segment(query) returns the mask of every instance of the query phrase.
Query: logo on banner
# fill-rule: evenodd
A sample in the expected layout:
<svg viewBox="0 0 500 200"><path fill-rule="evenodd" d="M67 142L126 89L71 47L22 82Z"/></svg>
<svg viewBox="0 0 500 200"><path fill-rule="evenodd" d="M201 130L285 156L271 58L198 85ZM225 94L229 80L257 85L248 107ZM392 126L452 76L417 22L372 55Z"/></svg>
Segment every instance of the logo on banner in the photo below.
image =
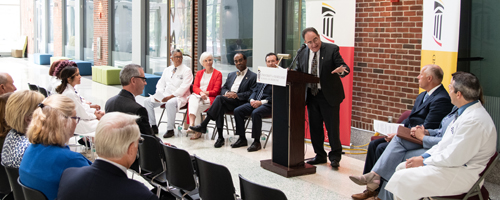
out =
<svg viewBox="0 0 500 200"><path fill-rule="evenodd" d="M444 8L443 4L441 0L435 0L434 3L434 21L433 38L437 45L442 46L442 39L441 41L442 35L442 25L444 13Z"/></svg>
<svg viewBox="0 0 500 200"><path fill-rule="evenodd" d="M328 41L332 43L334 43L333 36L334 38L334 31L333 26L334 28L334 18L336 13L334 9L329 5L325 3L322 3L322 8L323 26L323 30L321 35Z"/></svg>

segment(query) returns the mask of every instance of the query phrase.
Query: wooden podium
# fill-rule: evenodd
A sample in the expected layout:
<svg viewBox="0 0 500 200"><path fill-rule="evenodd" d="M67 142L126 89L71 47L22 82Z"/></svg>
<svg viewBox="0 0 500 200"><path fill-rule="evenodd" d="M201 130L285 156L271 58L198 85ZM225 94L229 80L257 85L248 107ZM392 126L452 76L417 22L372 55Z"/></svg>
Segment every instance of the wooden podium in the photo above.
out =
<svg viewBox="0 0 500 200"><path fill-rule="evenodd" d="M319 78L310 74L294 71L288 71L287 76L287 83L286 87L277 86L273 86L273 94L272 98L273 104L273 135L273 141L272 159L265 160L261 160L261 167L285 177L291 177L316 173L316 167L308 164L304 162L304 147L305 125L305 101L306 87L307 83L319 83Z"/></svg>

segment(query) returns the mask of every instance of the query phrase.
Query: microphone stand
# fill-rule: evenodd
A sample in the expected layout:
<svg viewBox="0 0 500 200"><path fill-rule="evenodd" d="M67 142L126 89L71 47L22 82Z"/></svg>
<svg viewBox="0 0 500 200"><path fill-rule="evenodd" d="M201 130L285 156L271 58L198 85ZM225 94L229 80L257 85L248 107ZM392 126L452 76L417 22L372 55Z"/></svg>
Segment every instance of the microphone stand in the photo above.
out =
<svg viewBox="0 0 500 200"><path fill-rule="evenodd" d="M305 49L306 45L304 43L299 50L298 50L296 55L292 61L292 62L289 68L291 69L295 63L295 62L297 59L300 52L304 49Z"/></svg>

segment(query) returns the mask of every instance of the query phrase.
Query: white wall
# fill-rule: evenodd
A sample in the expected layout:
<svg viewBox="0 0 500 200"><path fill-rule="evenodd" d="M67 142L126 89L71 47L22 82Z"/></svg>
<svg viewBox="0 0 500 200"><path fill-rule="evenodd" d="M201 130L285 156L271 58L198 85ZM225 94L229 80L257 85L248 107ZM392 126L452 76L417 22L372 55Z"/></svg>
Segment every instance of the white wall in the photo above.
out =
<svg viewBox="0 0 500 200"><path fill-rule="evenodd" d="M256 67L261 66L266 66L265 61L265 55L270 52L274 52L276 48L275 47L275 8L275 1L263 0L254 0L253 31L253 51L252 49L253 56L253 68L256 72Z"/></svg>

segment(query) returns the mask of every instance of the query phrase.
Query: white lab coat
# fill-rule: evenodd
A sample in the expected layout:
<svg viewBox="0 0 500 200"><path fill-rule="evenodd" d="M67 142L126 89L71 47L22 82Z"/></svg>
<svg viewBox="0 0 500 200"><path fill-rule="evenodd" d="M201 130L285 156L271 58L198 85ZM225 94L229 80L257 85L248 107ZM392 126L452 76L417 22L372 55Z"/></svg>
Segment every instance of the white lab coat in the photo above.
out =
<svg viewBox="0 0 500 200"><path fill-rule="evenodd" d="M90 108L90 105L86 103L85 99L79 95L75 93L75 91L74 87L69 84L68 84L66 88L63 92L62 95L66 96L73 100L75 104L76 115L81 119L79 123L77 125L75 131L76 134L84 134L88 133L95 132L98 122L99 122L94 114L95 110L94 108Z"/></svg>
<svg viewBox="0 0 500 200"><path fill-rule="evenodd" d="M479 177L479 173L483 171L490 158L492 157L496 150L497 133L493 122L490 116L479 102L470 106L454 121L450 123L441 141L436 145L427 151L431 156L423 161L426 166L414 168L404 169L396 172L386 185L385 189L391 192L396 196L404 200L413 199L419 199L423 197L442 196L456 195L465 193L472 187Z"/></svg>
<svg viewBox="0 0 500 200"><path fill-rule="evenodd" d="M172 74L173 70L175 67L172 65L166 68L156 86L156 93L160 93L165 97L173 95L177 98L177 110L185 105L186 105L188 97L190 94L190 87L193 81L193 76L190 68L186 67L183 63L177 67L175 74Z"/></svg>

